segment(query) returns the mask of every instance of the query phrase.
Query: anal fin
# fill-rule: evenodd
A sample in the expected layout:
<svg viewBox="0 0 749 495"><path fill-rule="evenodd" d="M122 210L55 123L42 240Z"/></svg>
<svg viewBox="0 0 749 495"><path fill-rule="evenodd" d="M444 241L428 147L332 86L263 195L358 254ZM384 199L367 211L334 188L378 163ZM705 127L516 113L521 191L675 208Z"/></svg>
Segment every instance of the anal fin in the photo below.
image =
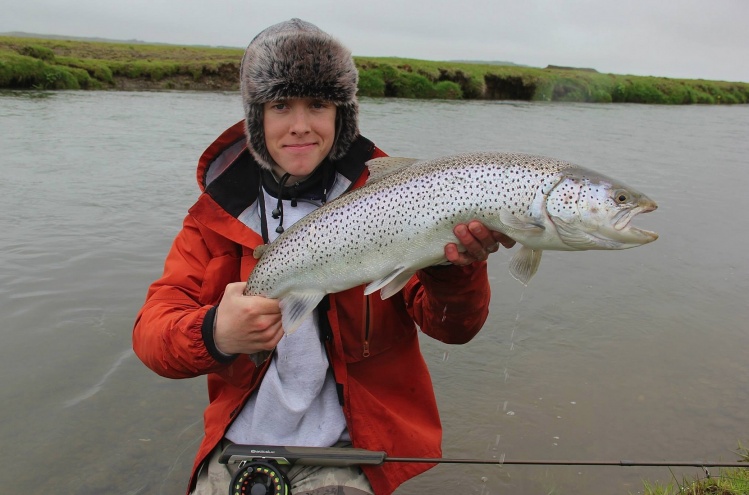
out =
<svg viewBox="0 0 749 495"><path fill-rule="evenodd" d="M540 264L542 254L543 250L534 250L523 245L520 250L514 255L510 262L509 269L512 276L517 280L526 285L535 274Z"/></svg>

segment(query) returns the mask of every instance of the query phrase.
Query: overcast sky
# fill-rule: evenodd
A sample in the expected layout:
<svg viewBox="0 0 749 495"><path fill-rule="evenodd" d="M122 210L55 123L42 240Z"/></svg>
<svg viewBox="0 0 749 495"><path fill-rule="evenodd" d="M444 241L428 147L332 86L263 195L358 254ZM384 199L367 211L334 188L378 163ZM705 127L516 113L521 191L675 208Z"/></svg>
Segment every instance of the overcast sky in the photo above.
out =
<svg viewBox="0 0 749 495"><path fill-rule="evenodd" d="M539 67L558 65L594 68L601 72L749 82L749 0L458 0L449 2L441 0L329 0L125 0L0 0L0 32L14 31L183 44L243 47L263 28L295 16L311 22L344 42L356 55L391 56L436 60L498 60Z"/></svg>

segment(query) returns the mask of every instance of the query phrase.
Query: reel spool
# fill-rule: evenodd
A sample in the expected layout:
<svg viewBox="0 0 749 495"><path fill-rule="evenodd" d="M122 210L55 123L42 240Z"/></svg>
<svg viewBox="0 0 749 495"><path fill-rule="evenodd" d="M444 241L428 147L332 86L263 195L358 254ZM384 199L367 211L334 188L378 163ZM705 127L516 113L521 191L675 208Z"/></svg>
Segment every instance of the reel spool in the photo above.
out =
<svg viewBox="0 0 749 495"><path fill-rule="evenodd" d="M233 478L230 486L229 495L289 495L289 490L290 484L286 476L275 461L253 461L243 461Z"/></svg>

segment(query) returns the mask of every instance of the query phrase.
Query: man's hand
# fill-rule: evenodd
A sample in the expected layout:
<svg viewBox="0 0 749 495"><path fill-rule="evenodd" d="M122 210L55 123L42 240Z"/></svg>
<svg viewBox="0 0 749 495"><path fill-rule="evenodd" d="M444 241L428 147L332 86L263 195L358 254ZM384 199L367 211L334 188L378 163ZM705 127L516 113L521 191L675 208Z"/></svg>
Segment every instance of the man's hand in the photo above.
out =
<svg viewBox="0 0 749 495"><path fill-rule="evenodd" d="M477 261L483 261L487 259L490 254L498 251L500 244L506 248L512 248L516 242L504 234L497 231L491 231L479 221L474 220L466 224L460 224L455 227L453 231L460 243L466 249L463 253L459 252L457 244L453 243L445 245L445 256L452 264L461 266L468 265Z"/></svg>
<svg viewBox="0 0 749 495"><path fill-rule="evenodd" d="M251 354L261 351L269 351L274 349L284 334L281 324L281 313L278 300L257 296L244 296L243 292L246 285L243 281L227 285L224 295L217 309L216 322L214 333L214 339L216 346L223 354Z"/></svg>

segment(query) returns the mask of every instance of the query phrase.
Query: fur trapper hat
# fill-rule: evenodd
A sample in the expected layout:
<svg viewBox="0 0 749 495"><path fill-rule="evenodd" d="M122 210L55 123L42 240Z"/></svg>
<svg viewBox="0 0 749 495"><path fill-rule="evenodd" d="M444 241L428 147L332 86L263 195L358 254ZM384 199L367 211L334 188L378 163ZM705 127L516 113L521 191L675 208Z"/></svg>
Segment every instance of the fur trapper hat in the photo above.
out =
<svg viewBox="0 0 749 495"><path fill-rule="evenodd" d="M263 123L263 107L265 103L277 100L304 97L316 98L336 104L336 136L328 158L334 160L342 157L358 135L358 102L356 97L358 73L350 51L339 42L312 24L296 18L269 27L256 36L247 48L242 61L240 72L241 93L246 117L245 121L249 149L259 164L269 170L274 162L266 147Z"/></svg>

